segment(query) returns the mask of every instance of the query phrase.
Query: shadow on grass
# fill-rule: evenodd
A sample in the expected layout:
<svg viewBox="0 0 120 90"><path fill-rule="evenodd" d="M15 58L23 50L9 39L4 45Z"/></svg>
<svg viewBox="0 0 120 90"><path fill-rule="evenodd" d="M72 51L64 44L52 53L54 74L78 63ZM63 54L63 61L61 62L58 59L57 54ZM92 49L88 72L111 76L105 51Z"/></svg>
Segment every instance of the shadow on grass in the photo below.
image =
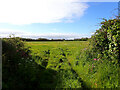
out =
<svg viewBox="0 0 120 90"><path fill-rule="evenodd" d="M3 69L2 71L3 75L2 79L3 83L2 82L3 88L4 89L12 89L16 90L17 88L17 90L28 89L33 89L48 88L55 88L56 86L57 80L56 76L57 72L51 69L46 69L40 65L36 64L33 68L33 66L27 66L29 67L23 66L19 67L16 72L13 67L12 70L7 65L3 65Z"/></svg>

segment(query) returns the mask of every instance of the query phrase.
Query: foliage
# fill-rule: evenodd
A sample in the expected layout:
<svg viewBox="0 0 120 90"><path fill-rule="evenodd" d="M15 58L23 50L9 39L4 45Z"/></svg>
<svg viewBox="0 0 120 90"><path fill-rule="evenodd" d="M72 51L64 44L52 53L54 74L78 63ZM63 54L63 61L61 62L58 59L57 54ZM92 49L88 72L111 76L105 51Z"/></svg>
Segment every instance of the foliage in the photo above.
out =
<svg viewBox="0 0 120 90"><path fill-rule="evenodd" d="M86 37L86 38L74 39L74 41L87 41L89 38Z"/></svg>
<svg viewBox="0 0 120 90"><path fill-rule="evenodd" d="M23 41L20 40L20 38L11 38L7 39L2 39L2 47L3 45L2 51L3 55L2 53L3 65L4 68L4 65L10 67L10 71L14 71L13 72L17 70L18 66L22 63L24 62L22 61L27 62L29 60L30 56L30 50L29 49L24 47L24 45Z"/></svg>
<svg viewBox="0 0 120 90"><path fill-rule="evenodd" d="M119 82L118 78L119 74L118 72L120 69L119 70L120 52L120 19L112 19L108 20L104 19L104 20L105 21L101 22L101 27L98 31L97 29L95 33L89 40L89 43L86 41L73 41L41 42L28 42L25 44L18 38L3 39L3 75L5 76L3 79L3 86L6 88L10 87L9 88L14 86L14 88L21 87L29 86L29 88L34 88L31 86L35 86L38 89L42 87L46 87L51 88L49 87L60 88L118 88L119 86ZM32 48L27 48L29 46ZM30 56L30 54L31 50L32 52ZM16 87L14 85L17 83ZM23 78L23 81L20 79ZM15 82L18 81L19 83ZM88 46L90 43L89 47Z"/></svg>
<svg viewBox="0 0 120 90"><path fill-rule="evenodd" d="M86 41L90 38L85 37L87 38L83 38L71 39L66 40L68 39L53 39L41 38L36 39L28 38L20 38L22 41ZM20 37L16 37L18 38Z"/></svg>
<svg viewBox="0 0 120 90"><path fill-rule="evenodd" d="M2 73L3 77L2 79L3 89L19 89L17 90L26 89L39 89L43 87L48 87L50 88L51 86L54 87L56 86L56 82L54 81L58 81L53 77L56 75L56 71L50 69L46 69L43 67L37 64L30 54L31 50L30 52L29 48L24 46L25 42L21 41L20 38L10 37L12 38L2 39L2 47L3 45L2 52L3 53L2 56L3 61L2 64Z"/></svg>
<svg viewBox="0 0 120 90"><path fill-rule="evenodd" d="M74 61L74 57L79 53L80 49L84 48L88 45L87 42L70 41L65 41L63 42L27 42L26 46L31 46L31 47L33 58L35 58L36 62L39 63L39 64L47 69L49 69L56 70L57 72L56 78L57 78L56 88L82 88L86 86L84 84L83 86L83 81L81 81L81 79L76 72L71 68L74 68L70 65L73 63L69 61ZM42 64L45 63L47 64ZM80 46L82 47L79 47Z"/></svg>
<svg viewBox="0 0 120 90"><path fill-rule="evenodd" d="M44 66L45 68L55 70L57 71L58 78L61 77L61 79L58 79L56 88L57 87L65 87L69 88L73 87L92 88L118 88L119 86L119 78L118 80L119 72L118 74L119 69L120 51L120 32L119 34L120 28L120 20L118 19L114 19L106 20L105 18L105 21L101 22L101 28L95 32L95 34L89 39L90 43L86 42L72 41L71 42L67 41L61 42L36 42L30 42L32 43L31 48L32 46L32 51L37 53L36 54L41 58L36 60L39 64ZM42 63L44 62L48 63L45 65ZM88 48L88 44L90 44L89 46Z"/></svg>
<svg viewBox="0 0 120 90"><path fill-rule="evenodd" d="M83 88L81 85L81 83L80 78L75 74L77 73L73 73L72 70L68 69L66 70L62 69L64 70L59 70L58 78L59 77L60 77L57 82L57 84L56 88Z"/></svg>
<svg viewBox="0 0 120 90"><path fill-rule="evenodd" d="M105 18L103 22L101 22L101 27L98 31L97 29L95 33L92 37L92 40L91 41L94 48L91 49L95 50L93 51L97 53L97 58L102 58L103 56L110 61L112 61L116 63L119 63L120 57L120 19L113 19L107 20Z"/></svg>
<svg viewBox="0 0 120 90"><path fill-rule="evenodd" d="M120 19L112 19L108 20L104 19L106 21L101 22L101 27L98 31L97 29L95 33L92 37L90 41L90 45L88 49L80 55L80 62L82 62L83 63L79 63L79 66L85 65L84 66L80 68L85 68L82 70L78 70L76 67L76 71L83 74L80 74L81 77L85 80L87 84L90 84L90 87L96 88L114 88L119 87L118 72L119 68L120 54L120 23ZM86 71L84 74L81 72ZM86 80L90 79L89 80L89 81ZM85 69L87 70L84 70Z"/></svg>

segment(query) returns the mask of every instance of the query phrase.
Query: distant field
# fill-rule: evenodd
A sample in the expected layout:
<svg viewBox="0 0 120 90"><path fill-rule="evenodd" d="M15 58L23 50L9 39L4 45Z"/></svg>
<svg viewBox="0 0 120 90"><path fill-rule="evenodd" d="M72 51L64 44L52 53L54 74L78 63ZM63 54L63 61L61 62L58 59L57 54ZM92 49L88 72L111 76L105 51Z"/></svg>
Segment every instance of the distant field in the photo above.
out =
<svg viewBox="0 0 120 90"><path fill-rule="evenodd" d="M77 53L82 49L87 47L88 46L88 42L86 41L40 41L36 42L32 41L33 42L27 42L26 45L31 47L32 53L36 53L40 51L49 50L47 49L51 50L57 48L63 48L66 49L64 48L71 50L74 54Z"/></svg>
<svg viewBox="0 0 120 90"><path fill-rule="evenodd" d="M26 45L27 46L31 47L32 54L33 56L35 55L40 56L43 60L47 58L48 60L48 56L45 56L48 54L44 53L49 51L50 53L50 58L51 56L54 61L55 57L54 59L53 56L57 56L57 54L59 58L62 57L58 55L61 53L65 53L66 57L69 62L73 63L76 58L76 57L80 55L81 50L85 50L88 46L88 43L90 42L86 41L40 41L36 42L32 41L33 42L27 42ZM68 51L70 55L67 55Z"/></svg>
<svg viewBox="0 0 120 90"><path fill-rule="evenodd" d="M33 42L27 42L26 45L27 46L31 47L32 55L34 59L35 57L36 62L41 65L47 69L51 69L56 71L60 73L56 74L59 76L57 81L57 86L55 87L62 88L70 88L68 87L76 88L80 88L84 86L81 86L81 82L83 81L79 81L80 79L81 78L77 76L79 75L75 70L74 72L74 67L75 69L77 64L76 62L78 62L78 57L80 56L81 50L85 50L88 46L88 42L86 41L47 41L43 42L45 41L40 42L42 41L37 42L31 41ZM45 75L43 75L47 77L49 76ZM49 78L48 78L49 80L51 79ZM78 69L79 71L79 66ZM76 63L76 65L74 64ZM56 75L55 77L57 77ZM47 85L46 83L45 85ZM50 85L49 83L48 85Z"/></svg>

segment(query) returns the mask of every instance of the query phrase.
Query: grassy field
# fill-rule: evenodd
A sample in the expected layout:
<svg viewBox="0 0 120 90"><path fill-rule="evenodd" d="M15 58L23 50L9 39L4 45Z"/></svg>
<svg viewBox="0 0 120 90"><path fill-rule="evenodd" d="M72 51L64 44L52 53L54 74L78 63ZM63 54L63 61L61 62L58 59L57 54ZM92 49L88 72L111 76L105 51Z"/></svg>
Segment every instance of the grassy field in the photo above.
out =
<svg viewBox="0 0 120 90"><path fill-rule="evenodd" d="M58 48L65 48L71 50L73 53L74 51L74 54L78 52L82 49L87 47L88 46L88 42L86 41L42 41L38 42L40 41L36 42L32 41L34 42L27 42L26 45L31 47L32 52L35 53L39 51L42 51L50 49L50 50Z"/></svg>
<svg viewBox="0 0 120 90"><path fill-rule="evenodd" d="M107 88L113 88L118 87L118 80L117 76L115 78L115 75L118 75L117 73L118 71L117 66L114 65L114 63L108 62L105 60L104 59L96 60L96 57L89 52L87 51L86 53L86 49L89 48L89 42L87 41L51 41L45 42L41 41L43 42L26 42L26 46L28 47L32 47L29 49L33 52L31 54L34 59L40 65L46 69L46 70L49 69L53 70L57 72L57 74L56 75L52 74L54 73L46 72L50 74L43 73L43 76L41 77L43 81L43 85L42 83L41 87L47 87L64 88ZM49 83L51 79L51 77L56 77L51 81L54 83ZM47 76L48 83L44 82L44 79L45 81Z"/></svg>
<svg viewBox="0 0 120 90"><path fill-rule="evenodd" d="M50 41L51 42L47 41L49 42L27 42L26 45L31 47L30 51L31 50L32 51L32 55L37 55L43 57L44 57L43 54L46 54L44 53L48 51L54 54L58 52L62 52L57 49L62 49L66 52L67 50L70 54L71 55L66 55L67 60L70 62L71 62L76 59L77 56L80 55L81 50L85 50L88 46L88 42L86 41L52 41L54 42Z"/></svg>
<svg viewBox="0 0 120 90"><path fill-rule="evenodd" d="M88 42L86 41L56 41L50 42L52 41L48 42L50 41L46 42L28 42L27 41L26 46L32 47L30 49L32 52L33 59L34 57L37 63L38 63L47 69L51 69L56 71L59 72L58 75L59 80L57 80L57 86L55 87L60 88L70 88L70 87L74 88L78 88L85 87L85 85L81 85L82 80L81 79L74 69L73 66L74 68L77 64L77 60L80 55L80 53L88 47Z"/></svg>
<svg viewBox="0 0 120 90"><path fill-rule="evenodd" d="M65 56L65 58L66 58L68 62L72 63L77 59L75 58L79 57L80 53L88 47L88 42L86 41L55 41L51 42L27 42L26 45L31 47L32 55L39 56L44 60L49 59L47 60L52 59L57 59L52 56L57 56L58 54L58 59L60 59L60 57ZM60 53L64 54L66 55L59 55ZM46 54L49 53L49 55Z"/></svg>

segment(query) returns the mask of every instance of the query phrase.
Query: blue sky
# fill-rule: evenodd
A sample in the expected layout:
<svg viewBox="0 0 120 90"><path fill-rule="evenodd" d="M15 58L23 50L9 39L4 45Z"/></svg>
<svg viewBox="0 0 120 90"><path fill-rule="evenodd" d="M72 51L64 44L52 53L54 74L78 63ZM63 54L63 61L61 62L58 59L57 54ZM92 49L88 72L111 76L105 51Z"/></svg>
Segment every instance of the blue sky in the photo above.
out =
<svg viewBox="0 0 120 90"><path fill-rule="evenodd" d="M1 2L0 8L4 8L0 10L2 14L0 16L0 37L6 37L10 35L8 34L15 34L15 36L17 36L29 38L46 38L50 39L54 38L55 39L60 38L60 39L64 38L67 39L71 39L85 37L90 37L95 31L95 30L99 28L99 23L103 20L100 18L107 18L105 19L114 18L118 13L117 9L118 7L118 2L84 2L84 3L79 0L67 0L64 2L65 0L58 0L57 2L54 0L49 0L50 1L48 2L41 2L43 3L39 5L39 4L41 0L31 0L30 4L27 5L27 0L23 3L22 0L19 3L14 0L9 0L13 2L8 2L10 3L14 2L14 5L11 4L13 7L10 6L6 7L3 5L7 3L5 2ZM35 6L33 9L31 6L31 5ZM19 6L18 4L22 5L24 7ZM45 1L49 1L47 0L45 0ZM38 7L37 5L38 3Z"/></svg>

